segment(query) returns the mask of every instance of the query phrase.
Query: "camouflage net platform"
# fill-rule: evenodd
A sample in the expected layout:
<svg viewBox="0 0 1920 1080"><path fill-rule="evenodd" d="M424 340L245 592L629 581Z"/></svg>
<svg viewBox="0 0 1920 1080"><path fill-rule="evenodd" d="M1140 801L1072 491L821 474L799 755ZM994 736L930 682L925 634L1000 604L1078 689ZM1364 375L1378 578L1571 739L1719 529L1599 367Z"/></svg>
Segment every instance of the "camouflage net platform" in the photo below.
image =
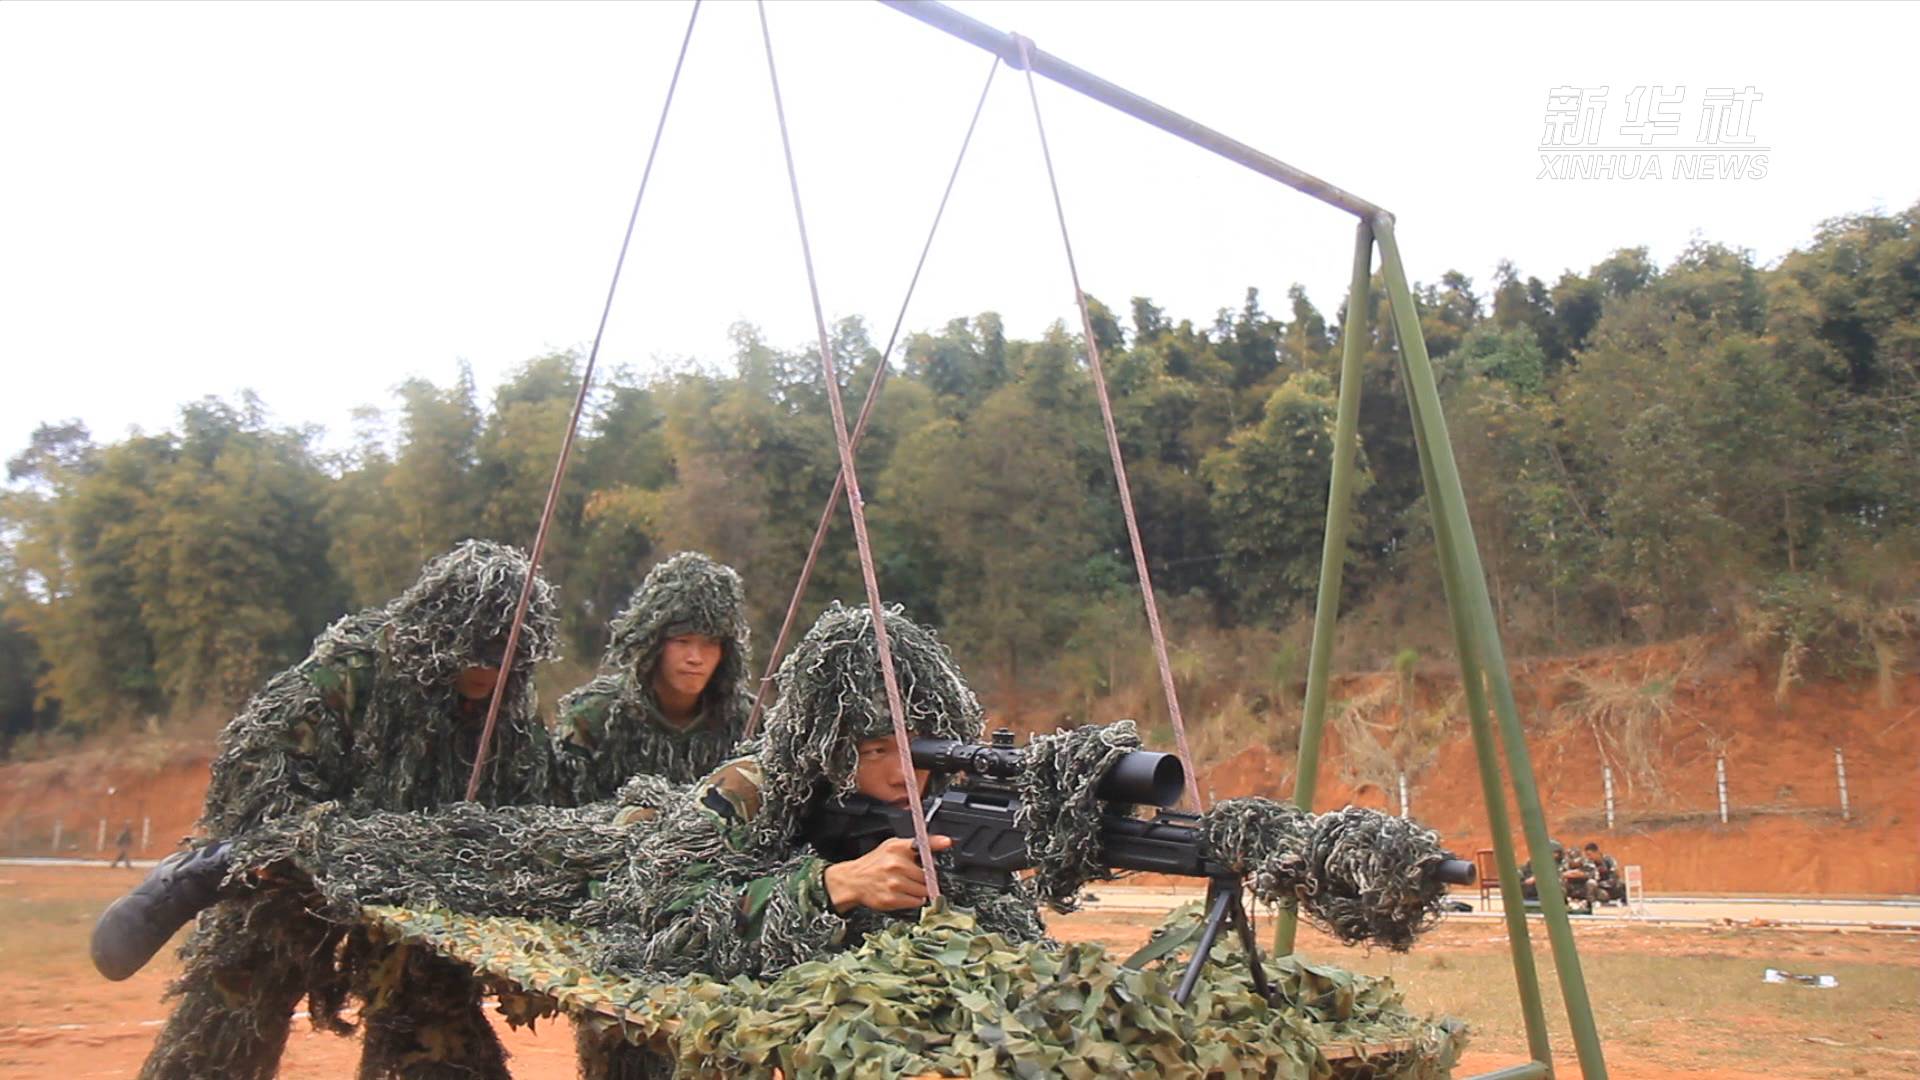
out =
<svg viewBox="0 0 1920 1080"><path fill-rule="evenodd" d="M1171 999L1185 960L1171 958L1128 971L1098 945L1012 945L997 935L979 933L968 913L938 908L874 934L854 950L790 969L768 983L695 977L656 983L590 970L593 932L569 924L368 906L361 916L379 930L470 964L494 987L510 1020L526 1023L561 1011L597 1030L620 1029L629 1042L653 1046L687 1076L885 1077L906 1075L1089 1078L1116 1075L1433 1080L1448 1077L1466 1037L1461 1024L1410 1014L1390 981L1291 959L1267 962L1284 1002L1275 1008L1251 991L1249 970L1235 942L1222 941L1188 1006ZM1185 932L1201 917L1196 905L1175 912L1157 933Z"/></svg>

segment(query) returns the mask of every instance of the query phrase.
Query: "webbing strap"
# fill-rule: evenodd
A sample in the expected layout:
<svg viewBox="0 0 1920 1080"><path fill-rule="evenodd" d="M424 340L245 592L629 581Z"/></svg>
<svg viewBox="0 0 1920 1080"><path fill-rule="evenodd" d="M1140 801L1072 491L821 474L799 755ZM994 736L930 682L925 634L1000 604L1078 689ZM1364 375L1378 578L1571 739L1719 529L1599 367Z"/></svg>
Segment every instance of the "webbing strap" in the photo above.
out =
<svg viewBox="0 0 1920 1080"><path fill-rule="evenodd" d="M902 775L905 777L920 867L929 901L940 896L918 785L913 782L914 772L903 707L871 551L863 500L848 432L831 342L822 309L781 93L763 0L757 0L771 83L817 333L825 385L832 416L837 451L861 567Z"/></svg>
<svg viewBox="0 0 1920 1080"><path fill-rule="evenodd" d="M1202 809L1197 786L1197 774L1190 752L1151 579L1137 520L1099 351L1086 296L1080 284L1055 171L1049 149L1032 73L1030 41L1016 35L1045 165L1078 309L1081 315L1088 358L1103 421L1106 438L1169 717L1174 730L1178 755L1185 769L1187 798L1195 811Z"/></svg>
<svg viewBox="0 0 1920 1080"><path fill-rule="evenodd" d="M701 0L695 0L672 74L607 293L547 494L531 552L528 572L514 610L501 661L501 677L496 680L464 797L469 802L476 799L513 662L569 459L591 383L591 379L622 270L629 249L639 210L651 175L699 11Z"/></svg>
<svg viewBox="0 0 1920 1080"><path fill-rule="evenodd" d="M910 304L978 123L1000 63L997 56L993 61L908 286L864 401L851 438L852 447L856 452L865 435L874 406L890 371L891 356L901 333ZM797 579L789 605L767 661L743 735L747 739L755 734L776 671L815 567L818 555L844 490L845 475L837 473L834 485L818 522L807 555Z"/></svg>

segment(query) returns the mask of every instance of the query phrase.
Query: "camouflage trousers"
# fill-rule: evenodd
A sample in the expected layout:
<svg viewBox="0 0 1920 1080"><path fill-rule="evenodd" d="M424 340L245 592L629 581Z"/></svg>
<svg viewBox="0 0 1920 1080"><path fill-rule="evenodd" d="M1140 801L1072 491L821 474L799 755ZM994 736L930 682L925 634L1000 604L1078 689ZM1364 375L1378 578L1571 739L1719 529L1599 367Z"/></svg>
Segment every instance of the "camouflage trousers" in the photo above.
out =
<svg viewBox="0 0 1920 1080"><path fill-rule="evenodd" d="M481 989L469 965L440 956L422 946L372 940L364 930L356 930L349 945L355 994L361 999L364 1042L358 1080L508 1080L507 1053L481 1008Z"/></svg>
<svg viewBox="0 0 1920 1080"><path fill-rule="evenodd" d="M178 1001L141 1070L142 1080L267 1080L276 1074L297 1003L310 992L317 1000L310 1011L315 1025L343 1032L349 1029L336 1018L345 987L333 976L331 955L340 931L309 913L297 897L279 891L224 901L204 914L180 951L184 969L168 991Z"/></svg>

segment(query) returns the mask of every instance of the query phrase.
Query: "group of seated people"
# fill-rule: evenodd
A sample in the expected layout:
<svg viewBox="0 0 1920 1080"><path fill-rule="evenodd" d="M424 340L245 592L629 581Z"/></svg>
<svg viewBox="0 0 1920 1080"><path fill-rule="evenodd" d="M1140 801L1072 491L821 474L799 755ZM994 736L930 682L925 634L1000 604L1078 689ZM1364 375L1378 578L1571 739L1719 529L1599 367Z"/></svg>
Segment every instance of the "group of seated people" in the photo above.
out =
<svg viewBox="0 0 1920 1080"><path fill-rule="evenodd" d="M1590 909L1597 904L1626 903L1626 889L1617 860L1603 852L1597 842L1589 841L1581 850L1569 852L1558 840L1552 842L1552 857L1568 901L1582 903ZM1530 860L1520 870L1524 899L1532 901L1539 900L1536 876Z"/></svg>

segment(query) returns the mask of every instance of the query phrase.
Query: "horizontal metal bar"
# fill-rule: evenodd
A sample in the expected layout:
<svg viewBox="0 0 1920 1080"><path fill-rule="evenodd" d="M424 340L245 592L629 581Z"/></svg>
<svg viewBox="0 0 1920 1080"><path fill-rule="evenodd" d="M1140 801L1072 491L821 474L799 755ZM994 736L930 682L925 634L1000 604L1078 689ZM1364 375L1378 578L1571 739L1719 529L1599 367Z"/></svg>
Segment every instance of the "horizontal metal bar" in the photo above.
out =
<svg viewBox="0 0 1920 1080"><path fill-rule="evenodd" d="M1537 1061L1530 1061L1524 1064L1513 1066L1468 1078L1468 1080L1546 1080L1551 1074L1547 1066Z"/></svg>
<svg viewBox="0 0 1920 1080"><path fill-rule="evenodd" d="M1308 195L1369 221L1392 220L1392 215L1382 207L1120 87L1039 49L1029 41L1026 48L1033 72ZM1016 69L1027 67L1017 36L996 29L933 0L879 0L882 4L995 54Z"/></svg>

